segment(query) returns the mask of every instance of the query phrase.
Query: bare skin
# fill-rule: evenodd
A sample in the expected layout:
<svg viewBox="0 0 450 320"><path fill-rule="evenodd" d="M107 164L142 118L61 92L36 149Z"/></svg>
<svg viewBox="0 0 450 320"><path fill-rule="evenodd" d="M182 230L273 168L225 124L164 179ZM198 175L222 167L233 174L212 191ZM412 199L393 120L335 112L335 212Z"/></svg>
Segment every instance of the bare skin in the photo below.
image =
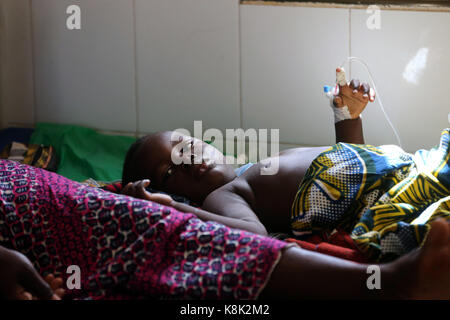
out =
<svg viewBox="0 0 450 320"><path fill-rule="evenodd" d="M53 294L51 298L51 300L61 300L65 294L65 290L63 288L63 279L59 277L55 278L53 274L50 274L44 278L45 281L53 292ZM40 300L39 296L34 295L30 292L25 290L23 287L19 287L17 294L18 300Z"/></svg>
<svg viewBox="0 0 450 320"><path fill-rule="evenodd" d="M200 179L193 173L203 169L197 165L173 169L167 152L174 146L167 143L169 133L163 133L143 147L140 164L146 168L147 175L143 176L143 180L128 184L122 193L176 207L179 211L195 213L203 221L216 221L232 227L266 235L268 231L288 231L290 223L290 207L298 187L310 163L325 148L302 148L283 151L279 156L279 172L271 177L258 174L262 164L255 165L237 179L230 168L219 166L205 170L211 174L202 176L205 180ZM266 286L261 294L261 298L289 299L304 298L379 299L450 299L450 224L442 219L433 222L425 243L422 247L388 264L380 264L382 286L381 290L368 290L366 282L368 277L367 270L368 265L357 263L294 247L287 248L275 268ZM361 84L357 81L352 81L349 85L340 87L340 96L335 98L334 105L339 108L347 105L354 118L336 123L336 142L364 143L361 118L357 115L362 112L369 100L367 84ZM202 204L203 211L174 201L168 195L148 193L144 188L151 182L155 187L165 191L183 195Z"/></svg>
<svg viewBox="0 0 450 320"><path fill-rule="evenodd" d="M19 300L35 300L39 299L48 300L60 300L64 294L63 283L62 278L56 278L52 275L48 275L44 280L33 267L31 263L26 256L16 251L5 248L0 245L0 298L4 299Z"/></svg>
<svg viewBox="0 0 450 320"><path fill-rule="evenodd" d="M173 206L181 211L192 212L204 221L217 221L232 227L266 234L266 229L259 219L282 229L282 221L288 221L291 207L280 202L290 202L311 161L320 153L323 148L294 149L280 153L280 170L276 176L262 176L255 173L260 163L239 178L233 177L234 171L225 166L208 167L202 164L172 168L170 162L170 151L173 146L165 132L143 148L143 155L151 151L159 157L143 158L142 163L156 186L164 187L168 192L178 192L184 188L184 194L203 203L204 208L212 207L214 211L210 212L177 203L166 195L149 193L143 188L151 182L144 180L128 184L123 192L133 196ZM289 247L283 253L261 294L261 298L292 299L302 298L379 299L405 298L410 299L450 299L450 223L441 219L431 223L431 229L422 248L416 250L388 264L380 264L382 289L378 290L369 290L366 285L368 265L356 263L301 249L297 247ZM61 280L50 276L43 280L32 267L31 263L22 254L0 247L0 297L14 299L31 299L35 298L50 299L60 299L63 293ZM336 123L336 135L348 142L362 141L361 119L357 118ZM188 179L188 184L177 185L184 179ZM213 205L217 201L221 201L223 207Z"/></svg>
<svg viewBox="0 0 450 320"><path fill-rule="evenodd" d="M127 185L123 190L125 194L170 205L183 212L192 212L205 221L213 220L235 228L246 230L259 234L266 235L270 232L290 233L291 206L300 184L312 161L328 147L298 148L286 150L273 157L254 165L238 178L230 165L220 164L209 166L203 164L174 165L171 156L172 150L180 141L171 141L172 132L162 132L148 140L140 152L138 165L142 168L142 180ZM342 107L345 103L356 118L338 122L335 126L337 142L364 143L361 119L358 112L362 111L370 100L367 94L370 87L365 84L360 84L358 80L353 80L350 84L341 87L341 95L335 99L335 107ZM151 182L156 189L184 196L202 205L201 210L173 201L169 196L151 194L143 189ZM275 156L279 162L278 172L273 175L260 175L261 169L267 165L267 161L275 160ZM212 147L197 139L185 136L185 140L192 143L192 154L194 154L194 145L199 142L206 153ZM215 163L225 163L224 158L220 152L215 152Z"/></svg>
<svg viewBox="0 0 450 320"><path fill-rule="evenodd" d="M260 297L264 299L312 299L317 298L324 299L328 298L351 299L450 299L450 234L450 223L441 219L431 223L431 229L423 246L404 256L390 263L379 265L381 273L381 290L369 290L367 286L367 264L356 263L326 255L301 249L297 247L289 247L283 253ZM140 192L141 197L168 205L174 205L173 201L166 195L148 193L143 188L149 181L129 185L133 191ZM227 222L232 225L236 220L226 221L227 217L218 216L207 212L200 211L196 213L201 219L222 222ZM187 212L195 212L195 210L189 211L189 206L179 204L179 208L185 208Z"/></svg>
<svg viewBox="0 0 450 320"><path fill-rule="evenodd" d="M339 299L450 299L450 228L450 224L442 219L432 222L430 231L423 247L412 252L390 263L379 265L381 273L381 290L368 290L366 283L368 277L367 270L368 265L356 263L317 253L293 247L286 250L260 297L265 298L278 299L293 298L324 299L328 298Z"/></svg>

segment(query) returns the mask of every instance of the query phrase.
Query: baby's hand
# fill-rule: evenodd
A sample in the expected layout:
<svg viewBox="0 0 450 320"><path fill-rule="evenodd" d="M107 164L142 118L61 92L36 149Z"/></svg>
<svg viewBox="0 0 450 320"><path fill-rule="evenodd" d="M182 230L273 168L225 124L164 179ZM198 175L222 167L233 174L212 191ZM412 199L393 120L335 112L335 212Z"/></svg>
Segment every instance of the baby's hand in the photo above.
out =
<svg viewBox="0 0 450 320"><path fill-rule="evenodd" d="M347 107L350 114L351 119L355 119L359 117L369 101L373 102L375 99L375 93L373 89L366 83L361 84L358 79L354 79L348 84L345 79L345 71L340 68L336 68L336 74L337 82L339 85L339 94L334 98L333 103L336 108L342 108Z"/></svg>

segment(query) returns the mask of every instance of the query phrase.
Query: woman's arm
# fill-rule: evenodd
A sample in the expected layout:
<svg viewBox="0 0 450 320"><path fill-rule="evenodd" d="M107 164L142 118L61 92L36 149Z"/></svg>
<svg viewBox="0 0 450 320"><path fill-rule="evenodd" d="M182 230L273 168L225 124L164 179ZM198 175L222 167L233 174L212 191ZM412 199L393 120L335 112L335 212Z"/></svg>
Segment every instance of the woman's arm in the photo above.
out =
<svg viewBox="0 0 450 320"><path fill-rule="evenodd" d="M229 227L248 231L262 235L267 236L268 232L255 213L251 208L248 201L252 196L252 191L249 185L242 180L236 181L235 179L234 183L228 184L210 193L202 204L202 209L196 209L182 203L170 204L181 211L194 213L199 218L204 221L213 221L221 223Z"/></svg>
<svg viewBox="0 0 450 320"><path fill-rule="evenodd" d="M149 180L142 180L133 183L129 183L122 191L123 194L137 198L155 202L172 207L179 211L193 214L203 221L214 221L225 225L229 227L243 230L262 235L268 235L267 230L241 195L232 188L221 188L216 190L209 195L204 202L202 209L198 208L182 203L174 201L170 196L159 193L150 193L145 188L150 184Z"/></svg>
<svg viewBox="0 0 450 320"><path fill-rule="evenodd" d="M362 120L359 116L357 119L349 119L340 121L336 123L335 122L336 143L343 142L348 143L361 144L365 144L364 139L362 125Z"/></svg>
<svg viewBox="0 0 450 320"><path fill-rule="evenodd" d="M170 206L181 212L193 213L195 215L202 221L214 221L225 225L231 228L239 229L266 236L268 235L267 231L263 224L258 220L251 209L245 204L239 202L237 203L230 203L227 201L216 200L219 201L218 205L222 204L227 206L227 212L239 213L239 217L220 215L198 208L193 207L186 204L174 201L170 202Z"/></svg>
<svg viewBox="0 0 450 320"><path fill-rule="evenodd" d="M365 144L364 140L362 122L360 115L369 101L373 102L375 98L375 94L368 84L365 83L361 84L359 80L354 79L348 84L344 81L339 86L339 94L333 98L333 102L335 115L340 113L340 117L335 116L335 121L336 143L341 142L359 144ZM339 68L336 75L341 74L345 80L345 72ZM346 120L340 120L344 118Z"/></svg>

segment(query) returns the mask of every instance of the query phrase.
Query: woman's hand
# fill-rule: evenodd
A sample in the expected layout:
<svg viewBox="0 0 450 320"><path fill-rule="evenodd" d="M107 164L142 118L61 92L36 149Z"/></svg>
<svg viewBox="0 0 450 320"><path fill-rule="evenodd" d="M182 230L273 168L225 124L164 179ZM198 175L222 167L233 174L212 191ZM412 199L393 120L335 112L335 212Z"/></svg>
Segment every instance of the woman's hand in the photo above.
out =
<svg viewBox="0 0 450 320"><path fill-rule="evenodd" d="M169 206L173 203L173 199L169 195L158 193L152 193L148 192L145 188L150 185L150 180L146 179L145 180L141 180L134 182L129 183L122 189L121 194L127 195L132 197L160 203L160 204Z"/></svg>
<svg viewBox="0 0 450 320"><path fill-rule="evenodd" d="M345 73L342 69L338 68L336 71L339 84L339 94L334 98L333 103L336 108L342 108L346 106L348 107L348 112L350 113L351 119L357 119L362 112L365 108L369 101L372 102L375 100L375 93L373 89L366 83L360 83L359 79L354 79L349 83L346 82L345 77Z"/></svg>
<svg viewBox="0 0 450 320"><path fill-rule="evenodd" d="M56 300L60 300L65 291L61 288L63 279L56 279L52 276L47 278L51 280L50 282L46 281L40 276L26 256L16 251L10 250L0 246L0 298L12 300L33 299Z"/></svg>

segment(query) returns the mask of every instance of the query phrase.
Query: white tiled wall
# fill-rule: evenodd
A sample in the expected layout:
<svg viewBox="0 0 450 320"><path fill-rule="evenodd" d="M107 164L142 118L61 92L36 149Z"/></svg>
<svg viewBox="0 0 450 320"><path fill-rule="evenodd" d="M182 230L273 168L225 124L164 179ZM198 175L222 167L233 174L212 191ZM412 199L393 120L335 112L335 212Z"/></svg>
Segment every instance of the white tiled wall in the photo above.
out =
<svg viewBox="0 0 450 320"><path fill-rule="evenodd" d="M66 25L66 8L75 2L71 0L32 0L35 60L36 121L80 124L101 129L124 131L134 131L136 126L134 55L134 28L132 0L99 0L79 1L81 8L81 30L67 30Z"/></svg>
<svg viewBox="0 0 450 320"><path fill-rule="evenodd" d="M441 130L450 126L448 122L448 115L450 111L450 96L448 92L450 85L450 21L450 13L434 12L414 12L382 11L379 30L370 30L366 27L367 13L363 10L352 10L351 49L352 55L364 58L370 67L386 110L390 116L393 123L398 130L404 148L408 150L415 150L419 148L427 148L438 143ZM387 123L378 104L374 104L367 109L364 115L364 123L368 140L373 144L396 143L394 135ZM360 64L352 63L352 75L361 78L367 77L366 72Z"/></svg>
<svg viewBox="0 0 450 320"><path fill-rule="evenodd" d="M440 130L450 125L447 120L450 104L448 96L450 65L450 12L381 11L381 30L369 30L366 25L368 15L364 10L275 6L239 5L239 0L31 0L32 8L29 0L1 0L3 27L7 21L7 29L1 34L3 79L11 75L10 82L2 84L2 125L8 125L22 121L33 124L34 120L81 124L105 130L141 133L182 127L191 129L194 120L203 120L203 128L279 128L282 146L307 145L327 145L335 142L331 111L323 94L323 85L334 82L334 68L349 55L359 56L367 61L373 73L386 109L399 132L405 148L410 151L436 144ZM376 103L369 106L364 113L366 141L373 144L396 143L393 134ZM82 31L68 31L65 27L66 9L69 4L80 4L82 11ZM366 73L358 65L352 64L352 76L367 79ZM32 53L32 35L34 39L34 59Z"/></svg>
<svg viewBox="0 0 450 320"><path fill-rule="evenodd" d="M332 144L334 139L334 129L329 104L323 94L323 85L334 82L336 62L349 55L348 43L349 13L348 9L327 9L280 6L264 6L242 5L241 10L241 25L242 93L244 126L248 128L280 128L280 141L287 143L292 143L324 145Z"/></svg>
<svg viewBox="0 0 450 320"><path fill-rule="evenodd" d="M138 125L139 131L145 132L181 128L186 128L192 132L194 120L203 120L203 128L236 128L240 126L239 93L239 22L238 17L239 9L238 0L136 0L138 103L139 120Z"/></svg>
<svg viewBox="0 0 450 320"><path fill-rule="evenodd" d="M32 126L34 119L32 49L29 0L0 0L0 80L2 89L0 93L0 126L6 126L12 124L23 126Z"/></svg>

